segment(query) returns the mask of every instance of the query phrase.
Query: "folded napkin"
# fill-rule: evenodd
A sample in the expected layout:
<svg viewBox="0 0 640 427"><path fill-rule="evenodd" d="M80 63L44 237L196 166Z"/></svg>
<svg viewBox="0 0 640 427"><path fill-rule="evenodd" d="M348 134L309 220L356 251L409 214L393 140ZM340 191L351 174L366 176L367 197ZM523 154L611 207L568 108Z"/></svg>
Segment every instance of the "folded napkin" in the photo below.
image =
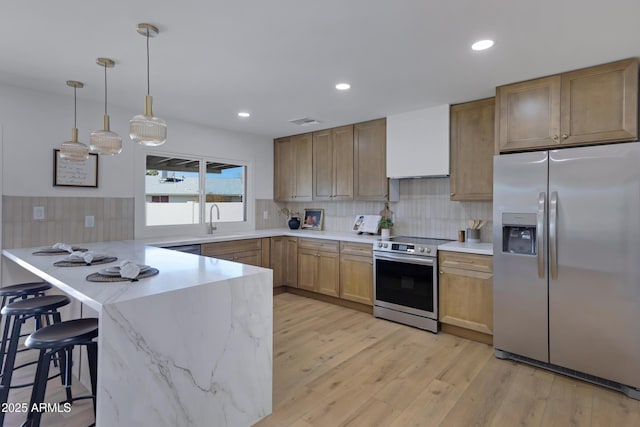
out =
<svg viewBox="0 0 640 427"><path fill-rule="evenodd" d="M139 265L130 260L124 260L119 264L120 268L120 276L124 278L133 279L137 278L140 272L140 269Z"/></svg>
<svg viewBox="0 0 640 427"><path fill-rule="evenodd" d="M73 253L74 251L71 245L63 243L58 242L53 245L52 246L53 249L58 249L66 251L70 253Z"/></svg>
<svg viewBox="0 0 640 427"><path fill-rule="evenodd" d="M88 251L84 252L80 251L73 251L70 255L70 257L74 257L82 259L86 262L84 263L90 264L94 259L95 258L101 255L103 255L93 251Z"/></svg>

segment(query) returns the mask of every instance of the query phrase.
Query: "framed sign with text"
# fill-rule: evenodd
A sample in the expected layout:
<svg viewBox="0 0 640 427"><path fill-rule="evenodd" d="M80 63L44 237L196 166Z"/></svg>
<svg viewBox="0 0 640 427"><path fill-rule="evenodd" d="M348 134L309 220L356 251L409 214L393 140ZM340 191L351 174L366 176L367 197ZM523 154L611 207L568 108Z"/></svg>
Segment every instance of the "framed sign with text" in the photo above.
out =
<svg viewBox="0 0 640 427"><path fill-rule="evenodd" d="M81 187L98 187L98 154L90 154L88 160L78 161L67 160L60 158L60 149L54 149L53 186Z"/></svg>

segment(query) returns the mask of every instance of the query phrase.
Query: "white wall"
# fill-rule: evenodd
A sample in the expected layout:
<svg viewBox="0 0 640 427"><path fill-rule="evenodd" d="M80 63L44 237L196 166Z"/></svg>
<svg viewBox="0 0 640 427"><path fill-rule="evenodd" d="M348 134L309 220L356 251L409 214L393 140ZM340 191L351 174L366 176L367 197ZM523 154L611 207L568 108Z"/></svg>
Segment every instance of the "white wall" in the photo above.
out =
<svg viewBox="0 0 640 427"><path fill-rule="evenodd" d="M133 115L142 113L145 98L141 95L140 104L126 110L110 107L111 130L123 136L124 151L118 156L99 156L99 188L69 188L53 186L53 149L58 148L63 141L70 139L73 125L73 92L70 87L64 96L29 90L0 84L0 123L3 127L2 190L3 195L27 196L135 197L138 179L144 181L144 170L136 170L143 148L131 142L128 136L128 121ZM158 103L154 106L154 112L168 122L168 141L158 149L179 154L187 154L243 160L253 164L253 189L255 198L271 199L273 195L273 147L271 138L235 132L188 123L162 116L162 105ZM102 128L103 103L87 103L78 99L78 116L79 140L88 144L90 131ZM80 96L83 89L77 89Z"/></svg>

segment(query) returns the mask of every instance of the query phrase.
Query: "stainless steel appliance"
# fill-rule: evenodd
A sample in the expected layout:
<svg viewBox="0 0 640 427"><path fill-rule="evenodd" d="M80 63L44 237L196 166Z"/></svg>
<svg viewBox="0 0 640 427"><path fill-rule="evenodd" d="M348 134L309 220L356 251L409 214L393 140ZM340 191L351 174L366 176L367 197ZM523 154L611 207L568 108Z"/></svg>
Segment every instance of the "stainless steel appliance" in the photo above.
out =
<svg viewBox="0 0 640 427"><path fill-rule="evenodd" d="M451 241L447 240L401 236L375 242L373 248L374 270L374 316L398 322L437 333L438 325L437 246Z"/></svg>
<svg viewBox="0 0 640 427"><path fill-rule="evenodd" d="M494 161L494 236L494 344L497 357L524 361L623 391L633 398L640 399L640 143L627 143L495 156Z"/></svg>

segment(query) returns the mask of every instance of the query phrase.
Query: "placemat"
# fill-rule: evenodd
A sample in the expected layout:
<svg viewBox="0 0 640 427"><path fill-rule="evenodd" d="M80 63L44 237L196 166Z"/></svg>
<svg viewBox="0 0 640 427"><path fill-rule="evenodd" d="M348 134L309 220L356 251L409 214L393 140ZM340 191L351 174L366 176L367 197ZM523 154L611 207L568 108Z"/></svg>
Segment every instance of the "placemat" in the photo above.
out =
<svg viewBox="0 0 640 427"><path fill-rule="evenodd" d="M58 256L64 254L69 254L69 252L65 250L61 249L57 251L45 251L41 250L33 252L32 255L41 256ZM89 249L83 248L78 248L74 247L73 250L76 251L86 252Z"/></svg>
<svg viewBox="0 0 640 427"><path fill-rule="evenodd" d="M81 267L100 264L110 263L116 261L118 257L107 257L102 259L92 261L91 263L67 261L63 260L55 262L53 265L57 267Z"/></svg>
<svg viewBox="0 0 640 427"><path fill-rule="evenodd" d="M155 268L151 268L145 272L140 274L134 279L125 278L118 276L111 276L103 275L99 273L93 273L87 276L86 279L87 281L98 282L124 282L129 281L133 282L159 274L159 270Z"/></svg>

